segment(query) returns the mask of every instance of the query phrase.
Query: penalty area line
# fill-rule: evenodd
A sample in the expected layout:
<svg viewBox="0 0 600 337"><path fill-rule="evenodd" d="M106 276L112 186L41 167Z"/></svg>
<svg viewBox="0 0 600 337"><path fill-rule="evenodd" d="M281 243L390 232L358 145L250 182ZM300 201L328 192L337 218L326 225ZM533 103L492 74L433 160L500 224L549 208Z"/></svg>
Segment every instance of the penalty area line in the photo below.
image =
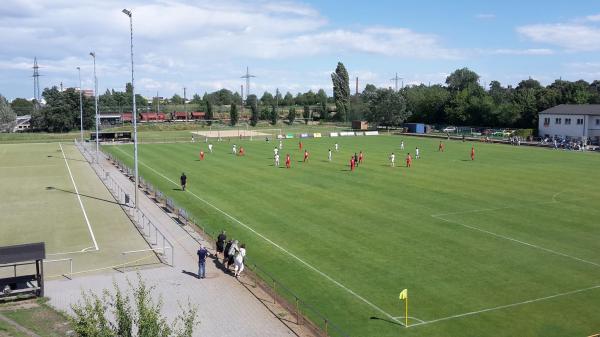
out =
<svg viewBox="0 0 600 337"><path fill-rule="evenodd" d="M477 231L506 240L510 241L533 248L537 249L556 255L571 259L577 261L595 266L600 268L600 264L577 257L573 256L560 252L547 248L510 237L499 234L473 226L467 225L463 223L456 221L443 218L441 216L431 215L432 217L440 220L445 222L457 225L462 226L469 229Z"/></svg>
<svg viewBox="0 0 600 337"><path fill-rule="evenodd" d="M504 305L494 307L460 314L449 316L427 321L409 325L409 327L413 327L430 324L438 322L469 316L471 316L487 312L510 308L527 304L534 303L556 298L561 297L572 295L585 292L592 290L599 289L600 285L596 285L589 287L575 290L556 294L515 303Z"/></svg>
<svg viewBox="0 0 600 337"><path fill-rule="evenodd" d="M93 242L95 250L99 250L99 248L88 217L87 213L83 204L79 193L78 188L75 182L68 162L61 143L59 141L59 144L69 175L77 196L79 204L85 219L90 234ZM82 252L86 251L89 247L82 250Z"/></svg>
<svg viewBox="0 0 600 337"><path fill-rule="evenodd" d="M216 210L230 219L239 224L256 235L301 263L303 265L317 273L344 290L359 299L367 305L383 314L389 318L399 323L397 319L393 316L342 284L318 269L287 250L281 246L229 214L192 192L187 190L190 194L207 205ZM145 166L161 177L179 187L179 184L167 177L150 166L139 160L138 161L139 163ZM120 147L116 147L117 150L131 158L132 156L119 148Z"/></svg>

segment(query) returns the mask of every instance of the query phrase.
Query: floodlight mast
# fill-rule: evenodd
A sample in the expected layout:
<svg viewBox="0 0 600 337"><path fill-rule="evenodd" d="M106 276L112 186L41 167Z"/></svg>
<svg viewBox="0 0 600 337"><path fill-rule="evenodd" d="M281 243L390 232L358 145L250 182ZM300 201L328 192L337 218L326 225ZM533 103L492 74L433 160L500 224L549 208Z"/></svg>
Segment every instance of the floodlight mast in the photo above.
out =
<svg viewBox="0 0 600 337"><path fill-rule="evenodd" d="M79 82L80 110L80 140L82 144L84 140L83 135L83 111L82 92L81 71L80 67L76 67L77 71L78 69Z"/></svg>
<svg viewBox="0 0 600 337"><path fill-rule="evenodd" d="M131 67L131 77L132 97L133 107L132 116L134 139L134 175L135 179L134 184L134 206L137 211L139 209L138 204L138 188L139 184L138 165L138 152L137 129L137 117L136 100L134 80L134 67L133 44L133 35L132 14L131 10L123 9L122 12L129 17L130 25L130 45Z"/></svg>
<svg viewBox="0 0 600 337"><path fill-rule="evenodd" d="M96 143L96 153L95 158L97 164L99 161L98 157L99 155L99 126L98 103L98 83L96 73L96 56L95 52L90 52L90 56L92 56L93 60L94 78L94 82L95 90L94 88L95 108L95 113Z"/></svg>

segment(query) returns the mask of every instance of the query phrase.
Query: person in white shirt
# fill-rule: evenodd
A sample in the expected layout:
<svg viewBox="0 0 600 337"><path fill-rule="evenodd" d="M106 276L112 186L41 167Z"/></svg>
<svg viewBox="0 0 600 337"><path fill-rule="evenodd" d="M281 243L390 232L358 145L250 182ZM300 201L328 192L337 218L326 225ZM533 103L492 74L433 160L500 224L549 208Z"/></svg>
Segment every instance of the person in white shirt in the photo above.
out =
<svg viewBox="0 0 600 337"><path fill-rule="evenodd" d="M240 274L244 269L244 260L246 253L245 244L241 244L241 245L234 258L234 274L236 278L238 278Z"/></svg>
<svg viewBox="0 0 600 337"><path fill-rule="evenodd" d="M339 144L337 143L335 143L335 151L338 152L339 152Z"/></svg>
<svg viewBox="0 0 600 337"><path fill-rule="evenodd" d="M283 146L282 140L280 140L279 143L279 150L282 150Z"/></svg>
<svg viewBox="0 0 600 337"><path fill-rule="evenodd" d="M391 166L394 167L395 167L395 155L396 154L392 153L389 158L390 160Z"/></svg>
<svg viewBox="0 0 600 337"><path fill-rule="evenodd" d="M279 152L278 148L274 148L273 152L274 150L274 155L278 155L278 150Z"/></svg>
<svg viewBox="0 0 600 337"><path fill-rule="evenodd" d="M402 140L400 145L400 149L403 150L404 150L405 146L404 148L404 141Z"/></svg>
<svg viewBox="0 0 600 337"><path fill-rule="evenodd" d="M416 147L415 152L415 159L419 159L420 157L420 152L418 147Z"/></svg>
<svg viewBox="0 0 600 337"><path fill-rule="evenodd" d="M214 144L210 143L208 145L209 152L212 153L213 151L213 145Z"/></svg>
<svg viewBox="0 0 600 337"><path fill-rule="evenodd" d="M274 157L274 165L277 167L281 166L280 165L280 158L279 154L276 153Z"/></svg>
<svg viewBox="0 0 600 337"><path fill-rule="evenodd" d="M237 147L235 143L232 147L232 152L235 156L237 153Z"/></svg>
<svg viewBox="0 0 600 337"><path fill-rule="evenodd" d="M328 151L328 161L331 161L332 159L332 152L330 148Z"/></svg>

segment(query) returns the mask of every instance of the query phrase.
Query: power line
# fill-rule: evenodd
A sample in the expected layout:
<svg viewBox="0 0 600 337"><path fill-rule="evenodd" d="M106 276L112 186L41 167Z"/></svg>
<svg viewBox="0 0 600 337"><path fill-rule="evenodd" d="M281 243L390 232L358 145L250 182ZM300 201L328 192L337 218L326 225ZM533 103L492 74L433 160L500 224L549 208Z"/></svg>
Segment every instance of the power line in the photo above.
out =
<svg viewBox="0 0 600 337"><path fill-rule="evenodd" d="M390 79L391 81L395 81L395 91L398 91L398 82L399 80L403 80L404 78L399 77L398 74L399 73L396 73L394 78Z"/></svg>
<svg viewBox="0 0 600 337"><path fill-rule="evenodd" d="M241 78L245 78L246 80L246 100L250 93L250 78L255 77L256 77L255 75L251 75L249 72L249 68L247 66L247 70L245 75L240 77ZM242 94L242 99L243 97L243 92Z"/></svg>

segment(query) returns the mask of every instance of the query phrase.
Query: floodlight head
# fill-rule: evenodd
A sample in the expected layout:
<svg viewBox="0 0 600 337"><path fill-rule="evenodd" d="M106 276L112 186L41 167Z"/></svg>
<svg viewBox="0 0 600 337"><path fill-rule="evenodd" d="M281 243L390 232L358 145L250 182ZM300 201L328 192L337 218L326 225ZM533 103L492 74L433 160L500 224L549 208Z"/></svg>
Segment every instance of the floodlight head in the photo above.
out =
<svg viewBox="0 0 600 337"><path fill-rule="evenodd" d="M122 12L128 16L131 17L132 15L131 11L127 10L128 9L123 9Z"/></svg>
<svg viewBox="0 0 600 337"><path fill-rule="evenodd" d="M95 58L95 52L91 52L89 53L90 55L91 56Z"/></svg>
<svg viewBox="0 0 600 337"><path fill-rule="evenodd" d="M77 70L81 70L80 69L79 65L78 67L76 67Z"/></svg>

